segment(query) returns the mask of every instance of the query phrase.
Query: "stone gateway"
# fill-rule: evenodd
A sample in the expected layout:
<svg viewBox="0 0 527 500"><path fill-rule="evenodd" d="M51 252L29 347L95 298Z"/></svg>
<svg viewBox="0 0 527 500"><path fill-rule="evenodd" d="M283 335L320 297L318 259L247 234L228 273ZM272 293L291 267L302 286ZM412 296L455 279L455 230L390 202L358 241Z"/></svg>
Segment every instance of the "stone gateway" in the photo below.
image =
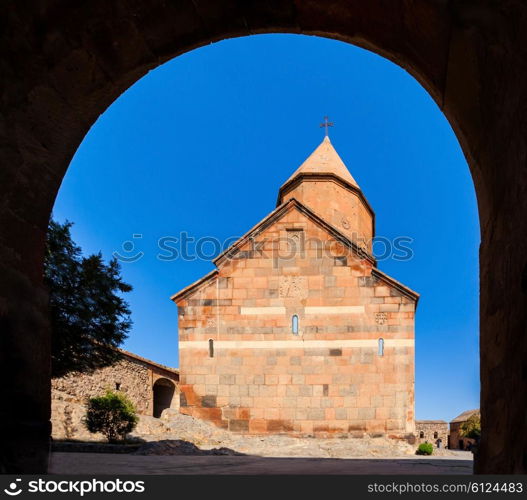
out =
<svg viewBox="0 0 527 500"><path fill-rule="evenodd" d="M254 434L276 433L315 436L378 434L400 437L414 434L414 319L418 294L379 270L372 252L375 216L363 193L326 136L322 143L280 188L276 209L214 260L215 270L171 297L178 307L180 366L181 412L238 432Z"/></svg>

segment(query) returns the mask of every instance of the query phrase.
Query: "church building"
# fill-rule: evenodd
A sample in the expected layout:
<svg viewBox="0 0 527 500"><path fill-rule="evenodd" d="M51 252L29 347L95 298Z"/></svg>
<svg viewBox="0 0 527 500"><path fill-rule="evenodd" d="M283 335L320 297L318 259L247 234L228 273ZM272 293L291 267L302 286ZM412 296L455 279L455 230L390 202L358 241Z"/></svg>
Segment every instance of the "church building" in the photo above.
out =
<svg viewBox="0 0 527 500"><path fill-rule="evenodd" d="M326 134L322 143L279 189L276 209L215 259L213 271L171 297L178 307L181 412L208 421L235 432L254 434L287 433L292 435L320 437L346 435L383 434L394 437L403 437L414 433L414 319L418 294L378 269L371 249L375 228L375 215L359 186L337 153Z"/></svg>

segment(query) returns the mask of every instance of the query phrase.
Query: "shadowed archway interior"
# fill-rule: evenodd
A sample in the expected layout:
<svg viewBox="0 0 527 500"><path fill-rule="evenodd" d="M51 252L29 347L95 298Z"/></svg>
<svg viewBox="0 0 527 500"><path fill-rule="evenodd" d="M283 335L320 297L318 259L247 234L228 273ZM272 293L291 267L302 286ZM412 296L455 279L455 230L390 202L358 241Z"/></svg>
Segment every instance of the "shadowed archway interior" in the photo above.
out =
<svg viewBox="0 0 527 500"><path fill-rule="evenodd" d="M47 294L42 285L43 248L48 219L60 182L79 143L99 115L124 91L149 70L178 55L216 40L259 33L300 33L330 37L367 48L397 63L417 78L442 109L454 129L470 166L477 194L481 231L480 266L480 322L482 439L475 470L482 473L526 473L527 338L525 334L527 291L527 178L523 173L527 154L527 122L525 116L527 65L527 5L519 0L492 1L448 0L350 2L346 0L277 0L266 2L155 0L147 4L124 1L79 3L62 0L47 0L30 7L22 3L4 3L0 8L3 25L0 60L4 77L1 81L2 113L0 117L0 274L0 374L1 398L9 403L0 409L0 423L7 436L0 451L0 472L44 472L47 468L50 428L50 333L47 315ZM516 439L507 440L512 430Z"/></svg>
<svg viewBox="0 0 527 500"><path fill-rule="evenodd" d="M175 387L174 383L169 380L165 378L160 378L154 383L153 388L153 417L160 418L162 413L165 409L170 408L172 405L173 398L175 393Z"/></svg>

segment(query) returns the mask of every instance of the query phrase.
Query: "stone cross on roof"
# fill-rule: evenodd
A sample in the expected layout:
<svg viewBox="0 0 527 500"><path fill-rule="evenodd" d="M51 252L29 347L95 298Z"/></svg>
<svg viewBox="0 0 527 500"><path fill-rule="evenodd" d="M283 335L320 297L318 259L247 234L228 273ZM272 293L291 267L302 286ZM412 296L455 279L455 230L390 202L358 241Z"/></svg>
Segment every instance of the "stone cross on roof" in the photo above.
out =
<svg viewBox="0 0 527 500"><path fill-rule="evenodd" d="M327 137L329 136L328 131L328 127L333 127L334 123L327 120L329 120L328 116L325 116L324 118L324 122L320 124L321 129L323 126L325 129L325 137Z"/></svg>

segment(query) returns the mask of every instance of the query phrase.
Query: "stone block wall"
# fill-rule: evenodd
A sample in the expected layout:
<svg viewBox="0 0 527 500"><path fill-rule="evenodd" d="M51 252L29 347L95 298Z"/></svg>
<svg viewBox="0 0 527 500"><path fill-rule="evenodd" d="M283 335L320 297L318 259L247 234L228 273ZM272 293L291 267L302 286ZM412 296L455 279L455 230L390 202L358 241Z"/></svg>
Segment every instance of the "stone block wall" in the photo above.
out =
<svg viewBox="0 0 527 500"><path fill-rule="evenodd" d="M374 234L374 215L360 190L353 190L351 186L336 180L332 182L323 181L321 182L314 179L294 184L283 193L281 201L285 201L294 198L308 206L316 208L317 214L338 229L350 239L368 251L372 252L372 241Z"/></svg>
<svg viewBox="0 0 527 500"><path fill-rule="evenodd" d="M180 405L177 387L179 380L178 371L155 363L123 350L123 358L112 366L101 368L89 374L83 373L72 373L60 378L52 379L52 434L55 439L84 439L90 437L82 424L82 420L85 415L85 405L87 400L92 397L103 395L107 389L121 391L127 395L133 403L139 415L152 416L154 407L154 392L153 387L157 380L164 379L171 381L175 385L176 393L169 407L176 408Z"/></svg>
<svg viewBox="0 0 527 500"><path fill-rule="evenodd" d="M446 448L448 444L449 427L447 422L440 420L415 420L417 441L419 443L429 442L438 448L438 439L441 439L441 448Z"/></svg>
<svg viewBox="0 0 527 500"><path fill-rule="evenodd" d="M380 433L401 437L414 431L414 317L416 296L374 268L370 260L338 242L327 230L293 205L286 212L267 222L255 240L244 243L234 256L217 261L218 271L178 298L181 384L181 412L211 421L232 431L255 434L285 432L294 434L320 436L345 434ZM296 251L286 257L279 251L286 249L291 238L297 240ZM298 335L293 332L293 316L298 318ZM379 355L379 339L385 346Z"/></svg>
<svg viewBox="0 0 527 500"><path fill-rule="evenodd" d="M476 440L471 438L461 436L460 431L460 427L465 422L451 422L450 425L449 444L449 448L452 449L468 450L476 444Z"/></svg>

